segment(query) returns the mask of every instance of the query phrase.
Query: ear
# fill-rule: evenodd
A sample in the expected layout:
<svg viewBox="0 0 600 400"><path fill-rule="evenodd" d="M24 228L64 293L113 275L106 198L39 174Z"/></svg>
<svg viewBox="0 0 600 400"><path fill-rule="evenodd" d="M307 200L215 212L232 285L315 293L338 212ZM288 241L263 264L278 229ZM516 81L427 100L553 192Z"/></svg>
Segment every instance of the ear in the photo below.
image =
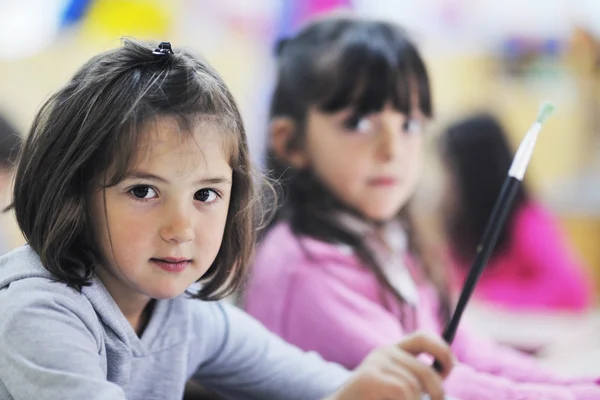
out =
<svg viewBox="0 0 600 400"><path fill-rule="evenodd" d="M279 159L285 162L296 169L304 169L308 164L308 158L303 145L298 135L297 126L293 120L288 117L277 117L272 120L269 127L270 139L269 147L273 150L274 155Z"/></svg>

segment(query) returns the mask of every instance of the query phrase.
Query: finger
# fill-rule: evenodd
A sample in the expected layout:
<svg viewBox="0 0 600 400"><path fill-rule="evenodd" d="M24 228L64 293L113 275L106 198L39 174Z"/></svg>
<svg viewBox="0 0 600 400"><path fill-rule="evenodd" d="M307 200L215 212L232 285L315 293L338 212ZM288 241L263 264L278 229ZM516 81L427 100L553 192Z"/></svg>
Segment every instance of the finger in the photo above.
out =
<svg viewBox="0 0 600 400"><path fill-rule="evenodd" d="M418 379L405 371L401 372L397 371L391 372L391 371L380 373L380 380L384 386L383 398L391 400L419 400L422 392ZM412 387L414 386L416 381L416 387Z"/></svg>
<svg viewBox="0 0 600 400"><path fill-rule="evenodd" d="M419 398L424 389L421 384L420 380L405 368L394 362L390 367L382 371L383 374L389 375L391 379L395 381L405 395L408 395L410 399L415 398Z"/></svg>
<svg viewBox="0 0 600 400"><path fill-rule="evenodd" d="M445 378L450 372L454 363L454 356L453 356L449 346L439 336L421 332L418 333L412 334L403 339L397 346L401 349L411 354L416 355L423 353L427 353L433 356L441 366L440 373Z"/></svg>
<svg viewBox="0 0 600 400"><path fill-rule="evenodd" d="M400 369L404 369L417 378L422 389L429 394L432 400L443 400L444 398L443 382L441 376L431 367L421 362L413 356L401 350L396 353L392 353L391 356Z"/></svg>

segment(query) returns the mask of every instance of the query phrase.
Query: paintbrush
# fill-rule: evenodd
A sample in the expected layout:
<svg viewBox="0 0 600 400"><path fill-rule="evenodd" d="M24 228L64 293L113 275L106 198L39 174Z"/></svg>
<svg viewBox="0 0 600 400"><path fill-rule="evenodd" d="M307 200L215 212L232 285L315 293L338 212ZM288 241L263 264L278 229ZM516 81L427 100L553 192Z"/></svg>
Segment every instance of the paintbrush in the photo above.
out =
<svg viewBox="0 0 600 400"><path fill-rule="evenodd" d="M514 158L503 186L497 199L480 243L477 248L476 255L465 282L455 309L452 316L443 332L443 339L450 345L453 341L462 315L478 281L495 246L506 219L508 213L511 208L522 182L536 143L538 135L544 123L554 111L555 107L549 103L543 103L536 119L526 134L520 145ZM439 371L441 366L436 360L433 367Z"/></svg>

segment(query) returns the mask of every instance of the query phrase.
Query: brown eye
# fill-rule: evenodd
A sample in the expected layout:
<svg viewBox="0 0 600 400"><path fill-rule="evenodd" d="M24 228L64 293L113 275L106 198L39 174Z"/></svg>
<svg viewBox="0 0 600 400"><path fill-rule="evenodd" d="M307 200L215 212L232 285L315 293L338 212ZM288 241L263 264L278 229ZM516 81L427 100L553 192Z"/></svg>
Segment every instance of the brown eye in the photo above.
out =
<svg viewBox="0 0 600 400"><path fill-rule="evenodd" d="M131 195L132 195L137 198L142 199L148 199L153 198L157 196L156 191L149 186L141 185L137 186L136 186L130 190Z"/></svg>
<svg viewBox="0 0 600 400"><path fill-rule="evenodd" d="M210 203L216 200L218 196L218 195L214 190L210 189L202 189L197 191L194 195L194 199L198 201Z"/></svg>

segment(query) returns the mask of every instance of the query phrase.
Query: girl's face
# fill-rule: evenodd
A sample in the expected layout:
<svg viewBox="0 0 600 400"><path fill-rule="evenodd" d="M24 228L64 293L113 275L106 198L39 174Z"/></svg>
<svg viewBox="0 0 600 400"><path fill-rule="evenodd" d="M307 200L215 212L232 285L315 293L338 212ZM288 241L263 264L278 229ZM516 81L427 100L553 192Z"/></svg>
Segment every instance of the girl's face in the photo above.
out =
<svg viewBox="0 0 600 400"><path fill-rule="evenodd" d="M407 116L387 105L380 112L358 117L349 109L330 114L326 114L314 109L309 110L306 129L305 154L308 165L326 186L334 194L347 205L371 219L383 221L393 218L407 202L414 192L419 177L423 150L423 125L426 119L420 114Z"/></svg>
<svg viewBox="0 0 600 400"><path fill-rule="evenodd" d="M181 294L207 271L215 259L220 248L227 218L232 182L232 170L229 164L225 144L217 128L209 123L197 124L193 127L193 135L184 136L175 120L163 118L147 126L142 134L140 148L134 156L134 161L124 180L115 186L94 192L91 203L91 215L95 232L108 265L97 268L98 275L121 308L129 301L172 298Z"/></svg>

